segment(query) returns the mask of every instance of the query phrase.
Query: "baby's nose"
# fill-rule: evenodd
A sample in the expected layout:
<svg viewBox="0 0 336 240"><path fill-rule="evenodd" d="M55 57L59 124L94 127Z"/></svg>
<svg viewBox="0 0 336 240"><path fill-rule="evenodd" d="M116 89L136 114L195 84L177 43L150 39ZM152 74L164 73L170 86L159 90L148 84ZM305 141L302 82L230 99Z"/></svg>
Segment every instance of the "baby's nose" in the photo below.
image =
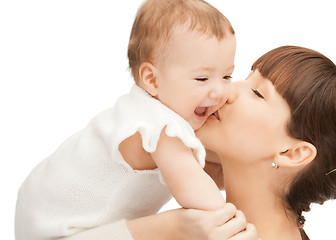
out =
<svg viewBox="0 0 336 240"><path fill-rule="evenodd" d="M218 90L219 89L214 89L209 93L209 97L212 99L219 99L220 98L220 94Z"/></svg>
<svg viewBox="0 0 336 240"><path fill-rule="evenodd" d="M228 89L229 87L230 89L230 84L224 83L223 84L223 80L221 80L212 85L211 91L209 92L209 96L211 99L215 99L218 100L222 98L225 94Z"/></svg>

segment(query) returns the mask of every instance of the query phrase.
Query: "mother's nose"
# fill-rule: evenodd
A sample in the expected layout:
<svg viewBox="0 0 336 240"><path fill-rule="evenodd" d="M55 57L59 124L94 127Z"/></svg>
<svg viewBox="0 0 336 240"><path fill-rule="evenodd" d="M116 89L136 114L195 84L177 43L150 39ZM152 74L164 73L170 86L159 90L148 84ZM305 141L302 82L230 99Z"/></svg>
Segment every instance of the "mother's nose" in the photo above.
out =
<svg viewBox="0 0 336 240"><path fill-rule="evenodd" d="M231 84L231 88L229 96L227 100L228 105L229 104L234 102L238 96L238 91L237 87L238 87L236 82L234 82Z"/></svg>

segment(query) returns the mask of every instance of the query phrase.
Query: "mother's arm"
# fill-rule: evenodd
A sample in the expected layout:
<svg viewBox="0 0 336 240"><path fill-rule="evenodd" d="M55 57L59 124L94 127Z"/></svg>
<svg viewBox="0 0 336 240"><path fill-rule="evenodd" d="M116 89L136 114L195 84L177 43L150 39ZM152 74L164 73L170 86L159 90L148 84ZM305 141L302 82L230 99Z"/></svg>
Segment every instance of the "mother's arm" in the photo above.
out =
<svg viewBox="0 0 336 240"><path fill-rule="evenodd" d="M245 216L231 204L226 204L224 208L216 211L206 211L190 209L177 209L137 219L131 220L127 222L123 220L92 229L84 231L69 237L62 238L62 240L145 240L151 239L162 240L201 240L205 239L214 240L223 240L227 239L242 240L257 240L257 234L255 228L251 225L246 223Z"/></svg>
<svg viewBox="0 0 336 240"><path fill-rule="evenodd" d="M214 212L210 211L205 211L190 209L180 209L172 210L149 216L127 221L122 220L92 229L87 230L69 237L62 238L62 240L145 240L151 239L162 240L196 240L207 239L215 240L219 239L223 240L228 239L243 240L257 240L257 235L255 227L251 224L247 224L244 215L231 204L226 204L225 207ZM222 191L224 188L222 167L216 154L207 150L206 164L204 169L216 183Z"/></svg>
<svg viewBox="0 0 336 240"><path fill-rule="evenodd" d="M61 238L63 240L138 240L143 240L154 239L158 240L162 239L167 240L193 240L212 239L211 237L218 229L218 225L221 225L233 218L237 212L235 207L231 204L227 204L224 209L219 210L215 212L209 212L200 210L186 209L179 209L171 210L157 214L127 221L122 220L91 229L83 231L69 237ZM230 229L229 227L226 234L231 235L235 234L240 225L241 230L243 230L244 218L236 219L238 227ZM228 238L220 238L224 240Z"/></svg>

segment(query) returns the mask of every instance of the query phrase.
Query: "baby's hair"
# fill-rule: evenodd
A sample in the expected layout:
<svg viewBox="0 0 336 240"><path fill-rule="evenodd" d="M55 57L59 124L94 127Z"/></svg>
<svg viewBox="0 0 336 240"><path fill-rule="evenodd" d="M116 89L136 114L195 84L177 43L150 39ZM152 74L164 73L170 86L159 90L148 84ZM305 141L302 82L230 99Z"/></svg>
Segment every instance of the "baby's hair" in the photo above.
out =
<svg viewBox="0 0 336 240"><path fill-rule="evenodd" d="M287 102L291 110L291 116L287 125L287 130L291 137L312 143L317 148L317 154L314 160L293 179L288 192L283 196L286 207L293 211L297 216L298 225L302 225L305 221L301 211L310 211L310 203L317 203L321 204L328 200L336 198L336 160L336 65L329 59L323 55L313 50L301 47L291 46L284 46L273 50L265 54L256 61L252 66L252 70L258 70L262 76L270 80L274 85L276 89L284 98Z"/></svg>
<svg viewBox="0 0 336 240"><path fill-rule="evenodd" d="M136 82L138 81L139 69L140 65L144 62L152 62L163 58L166 49L170 39L172 30L176 27L188 24L189 30L216 37L220 40L224 38L227 31L234 35L234 31L230 23L224 15L210 4L202 0L146 0L138 11L132 29L129 40L128 51L129 67Z"/></svg>

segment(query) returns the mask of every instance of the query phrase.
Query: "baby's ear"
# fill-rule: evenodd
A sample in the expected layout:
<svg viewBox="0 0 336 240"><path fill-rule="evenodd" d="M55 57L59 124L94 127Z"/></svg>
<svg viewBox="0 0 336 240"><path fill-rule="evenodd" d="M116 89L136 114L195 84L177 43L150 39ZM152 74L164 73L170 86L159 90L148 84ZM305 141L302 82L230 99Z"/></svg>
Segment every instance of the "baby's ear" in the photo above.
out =
<svg viewBox="0 0 336 240"><path fill-rule="evenodd" d="M308 164L315 159L317 152L316 147L312 144L308 142L300 140L297 140L292 146L285 151L278 153L275 160L278 163L279 167L304 167Z"/></svg>
<svg viewBox="0 0 336 240"><path fill-rule="evenodd" d="M157 96L158 92L157 91L157 70L155 66L148 62L145 62L140 65L139 70L140 86L144 88L148 93L154 97Z"/></svg>

